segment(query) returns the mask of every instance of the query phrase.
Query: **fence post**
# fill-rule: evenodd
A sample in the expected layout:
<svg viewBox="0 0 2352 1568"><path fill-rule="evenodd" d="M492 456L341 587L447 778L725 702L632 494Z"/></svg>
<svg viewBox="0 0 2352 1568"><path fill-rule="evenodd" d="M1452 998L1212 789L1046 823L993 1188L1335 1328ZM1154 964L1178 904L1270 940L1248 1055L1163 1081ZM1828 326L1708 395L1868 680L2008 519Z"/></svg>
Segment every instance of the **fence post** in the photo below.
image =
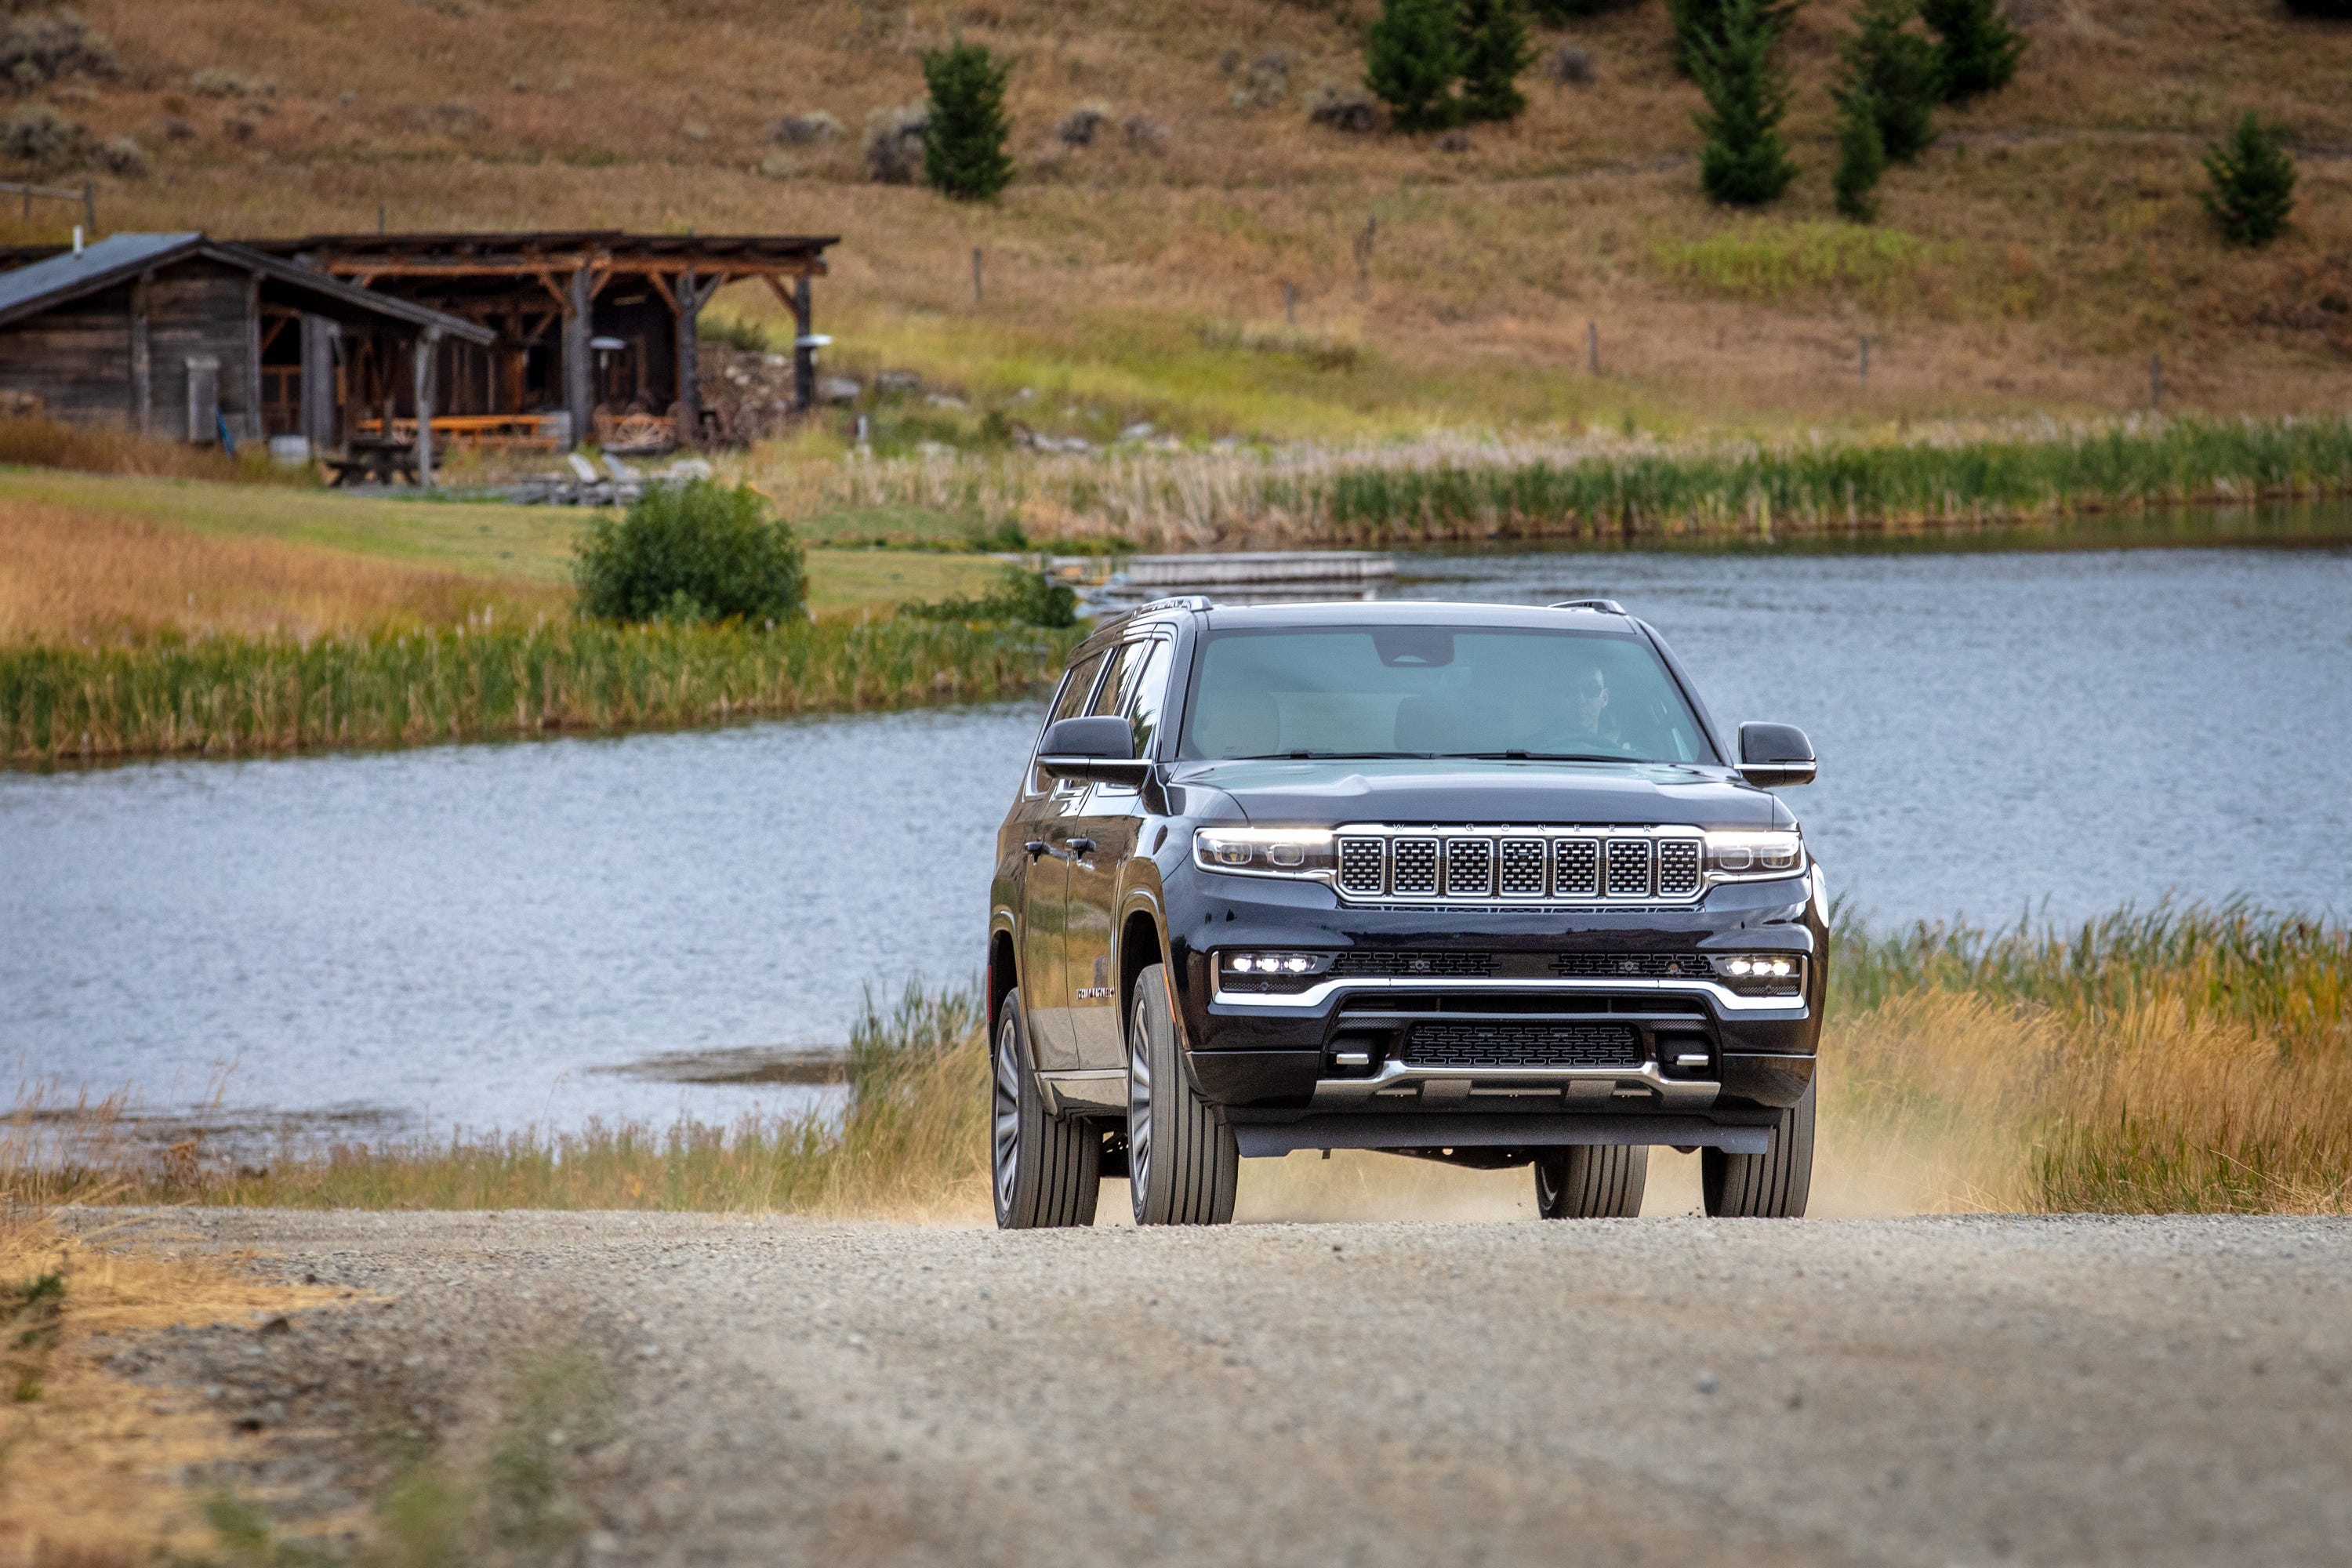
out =
<svg viewBox="0 0 2352 1568"><path fill-rule="evenodd" d="M1377 215L1368 215L1366 224L1354 241L1354 257L1357 266L1356 293L1360 300L1369 296L1370 267L1377 228Z"/></svg>
<svg viewBox="0 0 2352 1568"><path fill-rule="evenodd" d="M95 218L94 182L86 181L82 189L82 199L85 211L85 223L90 236L95 239L97 229Z"/></svg>
<svg viewBox="0 0 2352 1568"><path fill-rule="evenodd" d="M1588 373L1596 377L1600 373L1599 344L1597 321L1588 321Z"/></svg>
<svg viewBox="0 0 2352 1568"><path fill-rule="evenodd" d="M1296 310L1297 290L1295 283L1286 280L1282 283L1286 325L1296 328Z"/></svg>
<svg viewBox="0 0 2352 1568"><path fill-rule="evenodd" d="M2151 354L2149 372L2149 405L2151 413L2160 413L2160 405L2162 386L2161 352Z"/></svg>
<svg viewBox="0 0 2352 1568"><path fill-rule="evenodd" d="M971 276L975 308L983 304L982 249L974 246L971 255Z"/></svg>
<svg viewBox="0 0 2352 1568"><path fill-rule="evenodd" d="M1869 382L1871 341L1868 335L1863 335L1860 340L1859 372L1861 386L1866 390Z"/></svg>

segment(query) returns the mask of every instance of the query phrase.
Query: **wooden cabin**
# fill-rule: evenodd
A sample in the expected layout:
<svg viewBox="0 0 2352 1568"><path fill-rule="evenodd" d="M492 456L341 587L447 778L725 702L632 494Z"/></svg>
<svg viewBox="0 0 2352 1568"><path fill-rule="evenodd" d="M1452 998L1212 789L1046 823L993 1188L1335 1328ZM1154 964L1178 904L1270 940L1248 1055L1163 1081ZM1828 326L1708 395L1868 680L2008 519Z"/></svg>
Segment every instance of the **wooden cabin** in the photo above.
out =
<svg viewBox="0 0 2352 1568"><path fill-rule="evenodd" d="M444 335L436 351L434 434L444 439L565 448L593 435L608 452L653 452L727 437L702 406L697 387L698 314L721 287L745 279L763 281L794 318L794 401L803 412L814 404L816 360L810 280L826 271L824 253L837 237L635 235L614 231L536 231L490 234L359 234L248 242L254 248L381 294L478 324L494 334L488 341ZM289 346L284 363L308 364L323 348ZM415 410L404 404L394 415L396 431L414 429Z"/></svg>
<svg viewBox="0 0 2352 1568"><path fill-rule="evenodd" d="M230 446L281 434L305 434L319 450L341 445L369 410L433 405L435 365L448 343L485 349L497 334L481 323L295 264L284 258L194 233L124 233L80 247L15 251L0 259L22 264L0 274L0 391L27 395L53 417L79 423L114 425L162 439ZM348 345L343 364L305 352L332 341ZM430 439L413 453L420 480L430 482Z"/></svg>

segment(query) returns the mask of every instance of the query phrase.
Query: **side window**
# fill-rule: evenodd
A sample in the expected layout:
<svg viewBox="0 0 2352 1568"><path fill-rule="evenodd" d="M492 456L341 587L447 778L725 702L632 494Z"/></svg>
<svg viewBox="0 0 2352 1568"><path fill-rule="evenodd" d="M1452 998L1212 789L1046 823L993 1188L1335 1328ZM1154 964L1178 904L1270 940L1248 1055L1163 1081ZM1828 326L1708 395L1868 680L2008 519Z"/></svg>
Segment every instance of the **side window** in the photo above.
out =
<svg viewBox="0 0 2352 1568"><path fill-rule="evenodd" d="M1078 715L1084 709L1106 655L1098 651L1073 668L1066 678L1040 732L1041 743L1044 731L1058 721ZM1035 771L1033 764L1028 793L1040 795L1052 787L1053 782Z"/></svg>
<svg viewBox="0 0 2352 1568"><path fill-rule="evenodd" d="M1124 710L1135 737L1138 756L1150 756L1161 726L1169 689L1174 643L1162 637L1148 644L1150 651Z"/></svg>
<svg viewBox="0 0 2352 1568"><path fill-rule="evenodd" d="M1121 644L1117 654L1117 662L1088 710L1089 716L1115 716L1123 714L1135 690L1138 678L1153 646L1151 639L1139 639Z"/></svg>

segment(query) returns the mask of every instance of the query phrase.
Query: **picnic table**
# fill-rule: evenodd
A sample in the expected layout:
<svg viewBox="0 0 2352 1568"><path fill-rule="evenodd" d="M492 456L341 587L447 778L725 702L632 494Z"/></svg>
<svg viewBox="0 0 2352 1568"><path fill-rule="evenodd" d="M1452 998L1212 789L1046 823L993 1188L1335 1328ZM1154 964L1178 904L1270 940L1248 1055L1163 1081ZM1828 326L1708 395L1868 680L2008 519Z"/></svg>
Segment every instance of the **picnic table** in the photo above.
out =
<svg viewBox="0 0 2352 1568"><path fill-rule="evenodd" d="M392 484L402 479L412 484L417 483L416 448L414 440L385 439L380 437L354 437L346 443L346 455L341 458L330 457L324 459L331 472L330 488L337 488L363 483Z"/></svg>

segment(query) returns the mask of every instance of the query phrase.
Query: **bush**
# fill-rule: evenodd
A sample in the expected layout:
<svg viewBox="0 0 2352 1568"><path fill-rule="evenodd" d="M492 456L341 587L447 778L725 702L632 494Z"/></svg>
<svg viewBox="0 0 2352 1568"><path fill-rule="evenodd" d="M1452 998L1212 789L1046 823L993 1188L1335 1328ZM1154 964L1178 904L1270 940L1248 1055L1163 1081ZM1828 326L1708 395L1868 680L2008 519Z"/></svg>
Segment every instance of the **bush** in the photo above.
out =
<svg viewBox="0 0 2352 1568"><path fill-rule="evenodd" d="M900 108L877 109L868 118L864 132L861 155L869 178L877 183L895 184L912 184L922 170L925 146L930 121L929 105L919 103Z"/></svg>
<svg viewBox="0 0 2352 1568"><path fill-rule="evenodd" d="M1456 0L1463 79L1462 117L1474 121L1505 121L1517 117L1526 109L1526 100L1516 80L1534 57L1517 0Z"/></svg>
<svg viewBox="0 0 2352 1568"><path fill-rule="evenodd" d="M1381 110L1379 100L1361 87L1337 87L1326 85L1318 89L1308 100L1307 116L1310 123L1347 133L1367 133L1378 129Z"/></svg>
<svg viewBox="0 0 2352 1568"><path fill-rule="evenodd" d="M1895 163L1911 163L1934 142L1933 112L1943 93L1942 67L1934 42L1906 26L1918 15L1916 0L1860 0L1853 14L1857 28L1842 46L1840 79L1832 96L1848 113L1867 111L1874 118L1885 158Z"/></svg>
<svg viewBox="0 0 2352 1568"><path fill-rule="evenodd" d="M1727 41L1727 17L1738 0L1667 0L1669 18L1674 36L1677 68L1687 75L1696 76L1702 49L1709 46L1719 46ZM1784 31L1803 0L1761 0L1754 6L1760 23L1776 37Z"/></svg>
<svg viewBox="0 0 2352 1568"><path fill-rule="evenodd" d="M2293 210L2296 171L2280 128L2266 127L2249 110L2226 143L2210 143L2202 160L2212 186L2203 196L2205 205L2227 241L2256 247L2272 242L2283 230Z"/></svg>
<svg viewBox="0 0 2352 1568"><path fill-rule="evenodd" d="M1840 215L1857 222L1871 222L1878 211L1874 190L1887 160L1877 120L1866 100L1858 100L1842 106L1838 140L1840 160L1833 176L1834 204Z"/></svg>
<svg viewBox="0 0 2352 1568"><path fill-rule="evenodd" d="M1138 114L1128 118L1123 123L1122 130L1128 147L1134 152L1157 154L1164 151L1168 141L1168 132L1165 127L1146 116Z"/></svg>
<svg viewBox="0 0 2352 1568"><path fill-rule="evenodd" d="M1461 108L1450 90L1462 69L1454 9L1448 0L1381 0L1381 13L1367 34L1365 85L1390 108L1394 124L1405 131L1438 130L1455 122Z"/></svg>
<svg viewBox="0 0 2352 1568"><path fill-rule="evenodd" d="M1920 14L1927 26L1937 35L1941 93L1946 101L1958 101L2003 89L2013 77L2025 45L2024 37L2000 15L1998 0L1921 0Z"/></svg>
<svg viewBox="0 0 2352 1568"><path fill-rule="evenodd" d="M1563 43L1555 47L1547 61L1547 71L1553 80L1568 85L1584 86L1591 83L1596 76L1591 51L1576 44Z"/></svg>
<svg viewBox="0 0 2352 1568"><path fill-rule="evenodd" d="M1787 108L1788 90L1785 77L1772 58L1781 30L1773 10L1759 0L1728 0L1721 15L1721 39L1701 38L1694 68L1709 109L1695 118L1707 141L1701 158L1701 186L1711 198L1728 205L1759 205L1777 199L1796 174L1779 128Z"/></svg>
<svg viewBox="0 0 2352 1568"><path fill-rule="evenodd" d="M46 104L31 104L17 108L0 127L0 156L37 173L52 173L78 166L89 158L91 142L82 126L61 116Z"/></svg>
<svg viewBox="0 0 2352 1568"><path fill-rule="evenodd" d="M1075 149L1090 146L1097 134L1110 120L1110 110L1097 103L1087 103L1072 109L1056 126L1055 137L1064 146Z"/></svg>
<svg viewBox="0 0 2352 1568"><path fill-rule="evenodd" d="M109 173L125 178L142 178L148 171L147 158L143 148L136 140L125 135L109 139L99 150L99 156Z"/></svg>
<svg viewBox="0 0 2352 1568"><path fill-rule="evenodd" d="M708 480L652 486L621 520L605 516L592 524L577 552L574 573L582 615L621 622L705 623L736 619L785 622L802 616L805 596L803 556L787 524L769 519L764 500L747 486L729 489Z"/></svg>
<svg viewBox="0 0 2352 1568"><path fill-rule="evenodd" d="M779 144L799 147L825 145L838 141L842 133L839 121L828 112L818 110L811 113L784 117L772 128L771 139Z"/></svg>
<svg viewBox="0 0 2352 1568"><path fill-rule="evenodd" d="M49 14L11 16L0 29L0 79L21 91L29 91L72 75L109 77L118 74L118 60L109 42L72 10L60 10Z"/></svg>
<svg viewBox="0 0 2352 1568"><path fill-rule="evenodd" d="M1010 61L997 61L983 46L960 43L946 49L928 52L921 58L932 111L923 140L924 179L934 188L955 200L982 200L993 197L1010 182L1015 167L1004 150L1009 130L1003 100Z"/></svg>
<svg viewBox="0 0 2352 1568"><path fill-rule="evenodd" d="M1076 595L1070 587L1054 582L1045 571L1008 564L1001 573L999 592L979 599L959 596L930 604L908 603L899 605L901 615L921 619L984 623L1014 623L1047 627L1068 627L1076 623Z"/></svg>

